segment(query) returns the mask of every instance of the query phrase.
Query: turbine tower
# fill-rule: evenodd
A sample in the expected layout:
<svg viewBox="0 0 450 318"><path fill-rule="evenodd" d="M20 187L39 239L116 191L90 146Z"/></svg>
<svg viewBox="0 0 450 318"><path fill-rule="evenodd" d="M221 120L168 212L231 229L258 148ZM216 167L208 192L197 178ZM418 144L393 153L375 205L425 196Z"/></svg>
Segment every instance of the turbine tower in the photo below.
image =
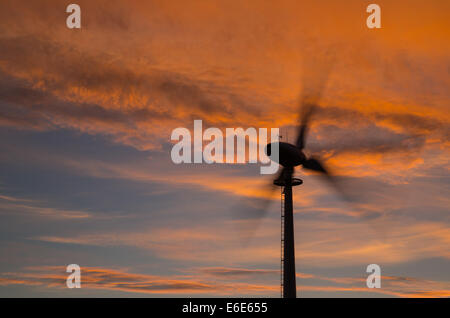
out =
<svg viewBox="0 0 450 318"><path fill-rule="evenodd" d="M315 95L313 99L309 96L304 96L301 100L301 119L295 144L278 141L267 144L265 151L268 157L272 160L278 163L283 167L273 182L274 185L282 187L282 199L284 195L284 213L282 213L282 230L281 234L282 252L282 285L284 298L296 298L296 280L295 257L293 205L292 188L302 184L302 180L293 176L295 167L300 166L308 170L314 171L326 176L328 181L336 188L336 183L332 175L327 171L322 163L314 156L307 156L304 152L306 141L306 137L311 116L316 112L318 103L319 96ZM278 149L278 156L272 155L272 149Z"/></svg>
<svg viewBox="0 0 450 318"><path fill-rule="evenodd" d="M282 294L283 298L296 298L296 282L294 236L293 202L292 197L292 187L300 185L303 183L301 179L290 177L291 173L287 173L283 178L274 181L275 185L282 187L282 196L284 199L284 206L282 212L281 242L282 246L281 271L282 271Z"/></svg>

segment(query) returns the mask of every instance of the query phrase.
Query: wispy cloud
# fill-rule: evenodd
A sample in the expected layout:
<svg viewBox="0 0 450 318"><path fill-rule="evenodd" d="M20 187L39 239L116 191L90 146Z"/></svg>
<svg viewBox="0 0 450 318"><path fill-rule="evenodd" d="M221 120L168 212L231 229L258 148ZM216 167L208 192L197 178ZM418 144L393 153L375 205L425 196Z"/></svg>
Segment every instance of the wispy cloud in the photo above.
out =
<svg viewBox="0 0 450 318"><path fill-rule="evenodd" d="M233 285L219 282L203 280L197 278L161 276L129 273L125 271L110 269L90 267L84 267L81 272L82 282L82 288L91 289L99 289L112 290L136 293L159 294L172 294L176 293L187 294L230 295L238 293L266 293L275 290L277 286L272 286L242 283ZM0 279L0 285L23 285L42 286L61 289L66 288L66 284L67 274L64 274L64 268L58 267L42 267L23 273L4 273Z"/></svg>
<svg viewBox="0 0 450 318"><path fill-rule="evenodd" d="M38 216L46 218L65 219L83 219L108 217L103 213L99 213L95 216L88 211L59 208L46 206L45 202L34 200L14 197L10 196L0 195L0 215L19 215Z"/></svg>
<svg viewBox="0 0 450 318"><path fill-rule="evenodd" d="M19 214L23 214L23 213L31 215L47 217L69 219L90 218L91 216L88 212L72 210L57 209L53 208L45 207L39 207L20 204L0 204L0 214L12 214L10 213Z"/></svg>
<svg viewBox="0 0 450 318"><path fill-rule="evenodd" d="M358 264L362 265L373 259L377 259L384 264L395 264L435 257L450 259L447 247L450 239L450 233L447 226L437 223L408 224L396 223L394 232L388 234L388 239L382 240L376 236L376 232L368 233L367 227L358 223L351 225L336 222L320 220L308 221L304 220L298 227L300 240L296 247L298 255L302 255L302 261L308 265L321 267L330 265L345 266ZM236 231L232 222L224 223L219 223L206 226L196 226L190 225L171 228L158 228L152 229L146 233L137 233L123 232L86 234L78 236L47 236L35 237L36 240L55 243L88 245L97 246L133 246L149 251L167 259L189 262L213 262L220 259L229 264L238 263L242 264L252 262L270 265L278 262L280 255L278 221L265 222L257 233L252 245L243 246L241 241L235 236L229 236Z"/></svg>
<svg viewBox="0 0 450 318"><path fill-rule="evenodd" d="M276 270L269 270L238 268L204 268L199 270L220 279L214 280L202 278L197 275L183 275L165 276L131 273L122 269L113 269L94 267L83 267L81 273L82 289L98 289L120 291L132 293L161 294L206 294L210 296L225 296L247 294L258 295L270 293L275 297L280 287L276 284L261 284L248 282L249 278L269 274L277 274ZM378 293L385 296L408 297L447 297L450 293L450 283L418 279L410 277L382 276L382 289L370 289L366 287L364 278L348 277L329 277L304 273L298 273L299 284L298 292L317 291L338 293L343 291L357 293L361 296L372 293ZM64 273L64 268L56 266L30 267L25 272L3 273L0 278L0 285L18 285L41 286L60 289L66 288L67 273ZM310 285L313 280L332 283L332 285ZM247 282L239 282L240 279Z"/></svg>

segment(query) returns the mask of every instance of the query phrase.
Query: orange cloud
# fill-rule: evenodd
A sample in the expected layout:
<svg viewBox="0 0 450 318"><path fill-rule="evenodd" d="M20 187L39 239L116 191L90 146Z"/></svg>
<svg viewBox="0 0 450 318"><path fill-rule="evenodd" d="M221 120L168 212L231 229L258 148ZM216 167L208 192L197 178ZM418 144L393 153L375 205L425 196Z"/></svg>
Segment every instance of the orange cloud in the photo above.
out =
<svg viewBox="0 0 450 318"><path fill-rule="evenodd" d="M122 291L134 293L157 294L196 294L219 295L235 295L238 293L252 293L261 294L273 291L277 288L274 286L240 283L233 285L211 281L206 281L195 279L188 277L168 277L152 275L129 273L125 271L110 269L91 267L83 267L81 271L82 288L87 289L98 289ZM64 268L47 266L32 269L33 271L22 273L9 273L3 274L0 278L0 285L23 285L42 286L62 289L66 288L66 284L67 274L64 273Z"/></svg>
<svg viewBox="0 0 450 318"><path fill-rule="evenodd" d="M118 1L99 10L97 4L81 2L90 30L67 38L68 31L60 20L65 18L54 1L47 1L39 9L29 5L18 6L5 1L1 11L5 26L1 39L0 67L4 102L12 104L2 115L2 123L20 127L51 129L65 127L89 133L110 135L116 141L144 149L158 148L173 128L191 123L193 117L202 119L215 126L281 126L297 124L297 99L299 90L309 90L308 85L320 77L318 63L307 65L312 56L322 56L331 46L336 61L323 97L323 104L354 113L381 126L398 131L417 124L417 119L439 122L444 128L449 120L447 109L448 99L447 88L448 80L439 63L426 62L416 65L423 57L418 52L417 40L404 42L408 52L397 47L397 43L386 39L393 33L381 30L372 45L368 45L367 33L360 18L365 9L355 1L341 7L332 2L320 6L290 1L275 5L255 3L210 5L203 3L194 9L180 3L176 5L158 4L159 11L141 1L126 2ZM387 2L385 10L395 10L399 21L408 21L408 35L412 28L419 33L428 27L435 29L433 34L443 36L436 26L448 22L440 16L440 6L434 5L419 25L408 19L411 13ZM428 35L420 39L429 45L431 60L437 59L434 53L443 50L442 41L433 42ZM314 25L319 15L321 22L319 42ZM417 80L416 74L426 78L436 86ZM386 59L376 59L377 51L382 51ZM355 125L355 116L351 117L345 122ZM306 77L303 86L298 81L302 74ZM329 118L337 126L344 121ZM299 20L299 12L310 12ZM420 5L408 3L409 10ZM336 21L336 15L349 17ZM191 40L198 45L185 46ZM216 26L204 29L202 25ZM246 19L250 12L254 18ZM430 20L430 12L436 15Z"/></svg>
<svg viewBox="0 0 450 318"><path fill-rule="evenodd" d="M275 284L260 284L240 282L239 279L247 281L249 276L277 273L277 271L239 268L204 268L200 270L214 276L220 280L200 279L196 274L188 275L162 276L130 273L124 270L93 267L83 267L81 271L81 287L88 290L93 289L111 290L135 293L166 295L181 294L199 294L215 296L260 295L271 295L278 298L279 287ZM448 297L450 290L450 284L446 282L440 282L428 280L420 280L409 277L382 276L382 289L370 289L365 286L365 278L339 277L330 277L298 273L298 291L300 295L306 291L320 291L336 293L345 292L355 292L361 295L365 293L378 293L385 296L406 297ZM62 267L54 266L43 266L39 267L28 268L26 272L8 273L1 274L0 285L18 285L41 286L49 288L65 289L67 276ZM337 285L309 285L311 279L330 282Z"/></svg>

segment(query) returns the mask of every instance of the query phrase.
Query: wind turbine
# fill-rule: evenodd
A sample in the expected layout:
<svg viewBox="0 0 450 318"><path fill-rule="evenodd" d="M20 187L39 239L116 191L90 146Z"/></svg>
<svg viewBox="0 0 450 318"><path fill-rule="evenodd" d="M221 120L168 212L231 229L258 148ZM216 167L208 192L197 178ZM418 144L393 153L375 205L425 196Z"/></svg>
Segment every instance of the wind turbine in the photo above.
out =
<svg viewBox="0 0 450 318"><path fill-rule="evenodd" d="M271 183L271 190L267 192L268 197L276 185L282 188L282 193L284 196L284 213L282 220L282 230L281 234L282 250L282 294L284 298L296 298L296 280L295 257L293 205L292 188L303 183L301 179L294 177L294 171L296 167L301 166L306 169L317 172L325 176L327 180L342 195L344 199L348 200L347 196L338 187L335 179L316 156L308 156L304 153L309 125L312 117L319 107L318 103L323 91L334 60L334 55L326 50L325 55L317 54L306 54L307 59L303 73L302 94L300 98L300 120L297 131L297 137L294 144L278 141L272 142L266 145L265 150L267 156L272 160L280 164L282 168ZM259 202L263 205L259 207L258 212L257 219L262 218L267 212L267 208L271 200L265 199ZM278 156L272 153L272 149L278 149ZM251 231L255 230L254 226Z"/></svg>
<svg viewBox="0 0 450 318"><path fill-rule="evenodd" d="M294 241L294 227L293 210L292 187L300 185L304 182L301 179L293 177L295 167L300 166L306 169L318 172L327 176L329 181L332 181L330 173L325 169L323 164L315 156L307 157L303 151L305 146L306 135L308 130L308 124L312 115L316 108L316 104L308 101L305 98L302 102L302 109L304 112L298 130L298 135L295 144L291 144L286 142L277 142L279 151L278 159L272 156L272 148L276 149L274 143L269 143L266 147L266 152L267 156L278 163L283 167L281 171L273 181L273 185L283 187L282 192L284 195L284 215L282 236L283 250L282 262L283 294L283 298L296 298L295 250Z"/></svg>
<svg viewBox="0 0 450 318"><path fill-rule="evenodd" d="M303 75L303 82L302 95L300 99L300 120L297 130L297 137L294 144L278 141L267 144L265 150L267 156L272 160L279 163L282 168L273 181L271 187L276 186L282 187L282 193L284 197L284 215L282 219L282 231L281 235L282 247L282 294L284 298L296 298L296 279L294 233L293 203L292 188L303 183L301 179L294 177L295 167L302 167L308 170L316 172L326 177L327 182L336 190L345 201L354 203L358 201L354 194L349 196L347 192L343 190L337 180L324 165L317 156L308 156L304 153L308 131L312 117L319 110L319 101L334 60L333 54L329 55L328 50L323 59L319 54L307 54L308 62L304 71L314 71ZM413 135L405 140L412 145L407 147L411 150L418 150L423 144L423 138L419 135ZM376 151L384 152L404 146L403 141L399 144L398 142L390 143L384 142L380 143ZM262 205L259 210L258 218L262 218L267 211L269 199L261 200ZM358 216L369 222L372 216L360 212ZM278 149L278 156L272 155L272 149ZM368 146L374 145L370 141L366 141ZM374 229L378 231L379 227Z"/></svg>
<svg viewBox="0 0 450 318"><path fill-rule="evenodd" d="M284 194L284 215L282 221L282 231L281 235L282 249L282 282L283 292L282 294L284 298L296 298L296 292L295 253L294 238L294 227L293 208L292 187L303 184L302 180L293 176L295 168L300 166L308 170L314 171L326 176L327 181L329 182L337 189L344 199L348 199L338 187L333 177L316 156L307 157L304 152L309 125L312 117L318 108L318 104L328 78L334 59L334 55L327 51L325 55L315 54L307 55L308 59L302 81L303 82L302 93L299 104L300 108L300 121L297 130L297 137L294 144L279 141L270 143L266 146L266 154L272 160L278 163L283 167L273 181L273 185L282 187L282 194ZM272 156L272 148L279 150L278 156ZM274 143L278 143L278 147L274 147Z"/></svg>

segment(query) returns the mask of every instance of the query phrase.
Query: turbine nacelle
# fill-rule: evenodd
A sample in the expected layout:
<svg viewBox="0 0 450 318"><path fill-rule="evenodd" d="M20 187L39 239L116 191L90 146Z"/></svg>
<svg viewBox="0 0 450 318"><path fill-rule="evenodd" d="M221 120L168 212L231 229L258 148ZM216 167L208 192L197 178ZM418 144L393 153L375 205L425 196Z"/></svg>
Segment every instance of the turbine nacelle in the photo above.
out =
<svg viewBox="0 0 450 318"><path fill-rule="evenodd" d="M275 143L270 143L266 145L265 150L266 154L271 160L276 162L280 164L281 166L286 167L294 167L303 164L306 159L305 155L299 148L294 145L288 143L282 142L273 142ZM277 148L278 146L279 151L279 155L277 159L272 153L272 148Z"/></svg>

